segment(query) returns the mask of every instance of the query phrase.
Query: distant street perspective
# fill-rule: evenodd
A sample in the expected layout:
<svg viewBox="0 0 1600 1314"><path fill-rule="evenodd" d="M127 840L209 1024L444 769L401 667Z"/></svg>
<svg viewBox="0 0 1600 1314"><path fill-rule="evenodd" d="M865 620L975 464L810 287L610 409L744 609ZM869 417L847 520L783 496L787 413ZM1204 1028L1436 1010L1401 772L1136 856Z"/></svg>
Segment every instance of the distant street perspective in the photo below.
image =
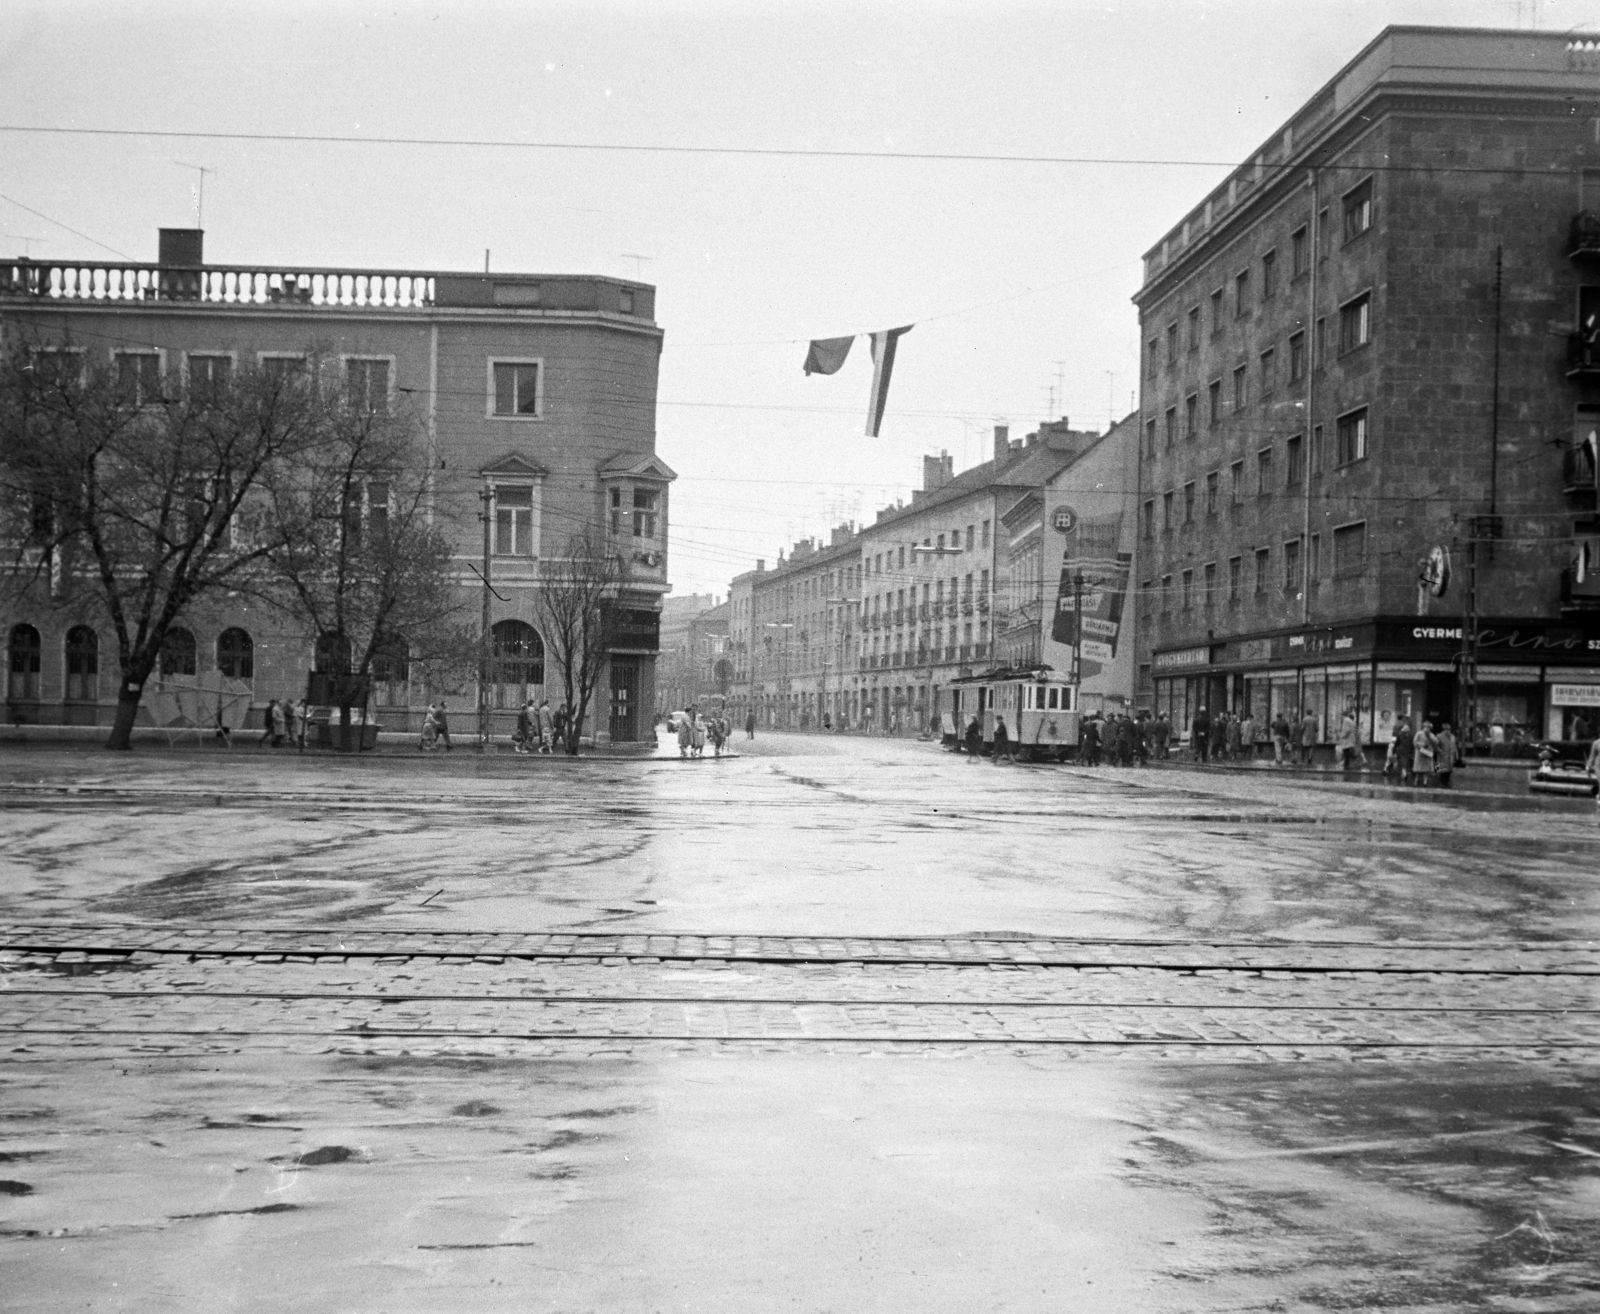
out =
<svg viewBox="0 0 1600 1314"><path fill-rule="evenodd" d="M776 1281L798 1308L1117 1310L1586 1308L1596 1292L1600 927L1600 839L1591 802L1377 790L1333 777L1259 780L1236 773L991 764L918 741L760 733L726 758L683 759L664 732L659 757L623 761L370 755L366 759L22 750L0 762L0 1018L7 1052L0 1092L8 1289L30 1310L252 1307L260 1290L288 1309L741 1309Z"/></svg>

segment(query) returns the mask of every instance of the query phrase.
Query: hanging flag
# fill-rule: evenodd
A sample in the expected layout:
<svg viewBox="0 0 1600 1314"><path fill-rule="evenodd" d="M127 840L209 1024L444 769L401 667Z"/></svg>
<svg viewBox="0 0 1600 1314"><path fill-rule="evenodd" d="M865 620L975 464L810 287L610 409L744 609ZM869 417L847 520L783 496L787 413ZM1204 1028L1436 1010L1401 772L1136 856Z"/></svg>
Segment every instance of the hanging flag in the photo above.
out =
<svg viewBox="0 0 1600 1314"><path fill-rule="evenodd" d="M842 367L853 343L854 335L840 338L811 340L803 371L808 376L815 373L826 375L834 374Z"/></svg>
<svg viewBox="0 0 1600 1314"><path fill-rule="evenodd" d="M895 356L898 338L911 331L912 324L903 327L871 333L870 338L874 370L865 435L877 438L883 417Z"/></svg>

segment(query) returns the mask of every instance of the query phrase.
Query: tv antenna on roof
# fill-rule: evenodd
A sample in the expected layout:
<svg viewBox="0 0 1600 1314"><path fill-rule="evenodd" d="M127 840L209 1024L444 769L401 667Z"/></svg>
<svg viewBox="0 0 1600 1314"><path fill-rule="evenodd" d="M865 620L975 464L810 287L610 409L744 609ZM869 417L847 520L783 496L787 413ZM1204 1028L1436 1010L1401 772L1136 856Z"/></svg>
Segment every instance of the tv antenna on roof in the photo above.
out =
<svg viewBox="0 0 1600 1314"><path fill-rule="evenodd" d="M17 240L24 243L24 259L31 258L31 246L46 240L26 235L11 234L2 235L8 240Z"/></svg>
<svg viewBox="0 0 1600 1314"><path fill-rule="evenodd" d="M636 280L642 281L642 262L654 259L650 256L636 253L619 253L622 258L634 260L636 267Z"/></svg>
<svg viewBox="0 0 1600 1314"><path fill-rule="evenodd" d="M214 176L218 170L213 166L203 166L180 161L173 161L180 167L197 170L198 176L197 184L195 189L196 203L196 228L203 228L203 192L205 175L209 173Z"/></svg>

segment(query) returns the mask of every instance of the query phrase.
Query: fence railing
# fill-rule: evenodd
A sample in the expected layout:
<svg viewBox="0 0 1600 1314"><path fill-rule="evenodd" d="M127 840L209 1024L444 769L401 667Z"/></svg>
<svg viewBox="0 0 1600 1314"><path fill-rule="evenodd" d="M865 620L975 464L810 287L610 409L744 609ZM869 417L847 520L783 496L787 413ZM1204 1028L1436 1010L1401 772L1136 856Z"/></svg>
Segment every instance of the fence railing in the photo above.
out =
<svg viewBox="0 0 1600 1314"><path fill-rule="evenodd" d="M357 307L426 308L435 304L435 275L417 272L240 266L207 266L203 268L177 268L151 264L14 260L0 264L0 296L71 302L122 303L156 302L257 305L294 304L318 307Z"/></svg>

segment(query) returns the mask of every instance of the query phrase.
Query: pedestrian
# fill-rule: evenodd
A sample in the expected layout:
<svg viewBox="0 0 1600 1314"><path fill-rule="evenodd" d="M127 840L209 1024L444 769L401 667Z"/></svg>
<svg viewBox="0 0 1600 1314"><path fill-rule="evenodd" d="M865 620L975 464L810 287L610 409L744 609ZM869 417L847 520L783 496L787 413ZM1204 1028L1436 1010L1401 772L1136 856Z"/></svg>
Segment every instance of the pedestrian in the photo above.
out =
<svg viewBox="0 0 1600 1314"><path fill-rule="evenodd" d="M305 749L310 713L310 708L306 700L303 696L296 703L294 707L294 740L298 751L302 754Z"/></svg>
<svg viewBox="0 0 1600 1314"><path fill-rule="evenodd" d="M1167 760L1169 756L1169 747L1171 735L1171 726L1165 711L1159 711L1153 729L1153 734L1156 756L1161 760Z"/></svg>
<svg viewBox="0 0 1600 1314"><path fill-rule="evenodd" d="M443 742L446 751L453 751L448 725L447 712L445 700L441 698L438 703L435 718L437 739Z"/></svg>
<svg viewBox="0 0 1600 1314"><path fill-rule="evenodd" d="M1143 767L1147 765L1151 754L1151 725L1147 711L1140 710L1134 724L1134 747L1137 765Z"/></svg>
<svg viewBox="0 0 1600 1314"><path fill-rule="evenodd" d="M745 729L747 740L752 740L755 738L756 718L754 711L750 709L745 719Z"/></svg>
<svg viewBox="0 0 1600 1314"><path fill-rule="evenodd" d="M702 757L707 737L707 728L703 717L698 708L693 710L693 746L692 755L696 758Z"/></svg>
<svg viewBox="0 0 1600 1314"><path fill-rule="evenodd" d="M1444 723L1437 737L1435 768L1435 774L1440 787L1451 788L1453 772L1459 761L1459 745L1450 723Z"/></svg>
<svg viewBox="0 0 1600 1314"><path fill-rule="evenodd" d="M1390 761L1393 767L1393 772L1402 786L1410 784L1415 735L1408 718L1403 717L1397 722L1390 750Z"/></svg>
<svg viewBox="0 0 1600 1314"><path fill-rule="evenodd" d="M1274 765L1284 765L1286 752L1290 749L1291 728L1281 709L1270 723L1270 733L1274 749Z"/></svg>
<svg viewBox="0 0 1600 1314"><path fill-rule="evenodd" d="M1365 769L1366 762L1359 743L1359 733L1356 717L1353 711L1347 710L1342 719L1336 742L1336 753L1339 767L1342 771L1355 770L1359 764L1360 769Z"/></svg>
<svg viewBox="0 0 1600 1314"><path fill-rule="evenodd" d="M1230 714L1228 718L1227 731L1227 753L1230 760L1239 760L1244 743L1243 734L1243 725L1239 716Z"/></svg>
<svg viewBox="0 0 1600 1314"><path fill-rule="evenodd" d="M1437 754L1437 739L1433 732L1431 722L1423 721L1413 740L1413 778L1416 785L1425 787L1432 775Z"/></svg>
<svg viewBox="0 0 1600 1314"><path fill-rule="evenodd" d="M533 725L534 721L531 698L520 707L517 717L516 728L513 737L514 751L519 754L528 754L528 744L534 733Z"/></svg>
<svg viewBox="0 0 1600 1314"><path fill-rule="evenodd" d="M1091 716L1082 723L1080 733L1080 759L1083 764L1091 767L1098 766L1100 761L1101 745L1100 726L1097 717Z"/></svg>
<svg viewBox="0 0 1600 1314"><path fill-rule="evenodd" d="M1252 714L1247 710L1239 722L1239 732L1240 752L1246 761L1253 761L1255 757L1255 744L1257 729L1257 724Z"/></svg>
<svg viewBox="0 0 1600 1314"><path fill-rule="evenodd" d="M1003 714L996 713L993 735L992 764L998 765L1002 759L1009 757L1010 745L1008 733Z"/></svg>
<svg viewBox="0 0 1600 1314"><path fill-rule="evenodd" d="M1203 763L1208 761L1210 744L1211 720L1204 705L1200 705L1192 721L1190 743L1191 749L1196 761Z"/></svg>
<svg viewBox="0 0 1600 1314"><path fill-rule="evenodd" d="M1597 808L1600 808L1600 737L1597 737L1591 745L1585 763L1585 770L1589 776L1597 782L1597 789L1596 798Z"/></svg>
<svg viewBox="0 0 1600 1314"><path fill-rule="evenodd" d="M567 703L563 702L552 715L553 751L570 751L575 755L577 747L576 741L576 731L572 724L573 715ZM574 740L573 744L568 744L569 733Z"/></svg>
<svg viewBox="0 0 1600 1314"><path fill-rule="evenodd" d="M427 708L423 722L419 742L419 751L434 751L437 745L438 711L436 704L430 703Z"/></svg>
<svg viewBox="0 0 1600 1314"><path fill-rule="evenodd" d="M272 742L274 748L281 747L288 736L288 704L286 700L274 700L270 708L272 723Z"/></svg>
<svg viewBox="0 0 1600 1314"><path fill-rule="evenodd" d="M1211 755L1214 760L1222 760L1226 754L1228 713L1223 709L1212 719L1211 734Z"/></svg>
<svg viewBox="0 0 1600 1314"><path fill-rule="evenodd" d="M969 765L975 762L981 754L982 738L981 727L976 713L968 723L965 733L965 742Z"/></svg>
<svg viewBox="0 0 1600 1314"><path fill-rule="evenodd" d="M257 748L265 747L273 742L274 724L274 715L277 705L277 699L270 699L263 713L263 733Z"/></svg>
<svg viewBox="0 0 1600 1314"><path fill-rule="evenodd" d="M555 719L547 699L542 699L535 714L538 753L547 754L555 752Z"/></svg>

